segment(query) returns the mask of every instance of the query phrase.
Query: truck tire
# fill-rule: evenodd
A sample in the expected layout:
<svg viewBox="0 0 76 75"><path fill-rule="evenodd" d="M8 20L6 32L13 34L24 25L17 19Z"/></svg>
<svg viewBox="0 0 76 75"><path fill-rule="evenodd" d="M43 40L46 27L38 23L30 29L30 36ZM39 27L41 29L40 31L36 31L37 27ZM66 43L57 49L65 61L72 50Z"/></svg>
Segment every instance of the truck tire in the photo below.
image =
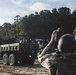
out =
<svg viewBox="0 0 76 75"><path fill-rule="evenodd" d="M35 60L34 58L30 58L29 60L29 64L32 65L34 64Z"/></svg>
<svg viewBox="0 0 76 75"><path fill-rule="evenodd" d="M35 61L35 59L28 56L27 56L21 60L20 63L22 65L33 65Z"/></svg>
<svg viewBox="0 0 76 75"><path fill-rule="evenodd" d="M16 65L17 60L16 62L16 56L14 54L10 54L9 57L9 65L12 66Z"/></svg>
<svg viewBox="0 0 76 75"><path fill-rule="evenodd" d="M32 65L34 64L35 60L35 54L32 54L30 58L29 59L29 64Z"/></svg>
<svg viewBox="0 0 76 75"><path fill-rule="evenodd" d="M3 63L4 65L8 65L9 63L9 59L7 54L5 54L7 53L3 54Z"/></svg>
<svg viewBox="0 0 76 75"><path fill-rule="evenodd" d="M26 61L26 64L31 65L33 65L35 61L36 60L32 57L28 57L25 61Z"/></svg>

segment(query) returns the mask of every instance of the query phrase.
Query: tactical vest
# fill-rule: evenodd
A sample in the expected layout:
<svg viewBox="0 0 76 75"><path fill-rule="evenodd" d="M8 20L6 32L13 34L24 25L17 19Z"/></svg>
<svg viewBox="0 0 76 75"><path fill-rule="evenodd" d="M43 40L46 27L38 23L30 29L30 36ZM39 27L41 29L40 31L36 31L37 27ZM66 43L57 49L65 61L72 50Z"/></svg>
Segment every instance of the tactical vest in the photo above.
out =
<svg viewBox="0 0 76 75"><path fill-rule="evenodd" d="M58 68L57 75L76 75L76 53L75 55L71 55L63 57L58 59Z"/></svg>

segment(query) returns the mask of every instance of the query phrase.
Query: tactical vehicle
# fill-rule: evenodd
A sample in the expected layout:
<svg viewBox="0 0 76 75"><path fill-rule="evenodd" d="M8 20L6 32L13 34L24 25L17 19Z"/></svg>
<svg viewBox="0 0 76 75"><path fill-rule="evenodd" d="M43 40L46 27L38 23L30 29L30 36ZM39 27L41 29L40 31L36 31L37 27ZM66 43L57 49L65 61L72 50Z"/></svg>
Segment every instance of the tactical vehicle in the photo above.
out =
<svg viewBox="0 0 76 75"><path fill-rule="evenodd" d="M35 58L36 60L36 55L38 51L38 44L34 43L18 42L20 43L12 43L6 44L8 43L2 44L0 46L0 59L2 60L3 64L8 65L12 65L10 66L14 65L17 65L18 63L23 64L30 64L30 65L34 64Z"/></svg>

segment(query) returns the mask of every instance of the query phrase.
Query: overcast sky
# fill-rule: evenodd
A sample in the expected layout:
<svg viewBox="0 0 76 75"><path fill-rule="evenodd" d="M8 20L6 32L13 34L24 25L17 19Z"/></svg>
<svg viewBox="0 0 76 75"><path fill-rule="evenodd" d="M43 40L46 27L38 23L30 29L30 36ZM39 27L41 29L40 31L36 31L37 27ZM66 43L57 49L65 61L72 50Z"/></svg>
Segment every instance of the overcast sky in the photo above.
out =
<svg viewBox="0 0 76 75"><path fill-rule="evenodd" d="M73 11L76 9L76 0L0 0L0 24L1 26L4 22L13 23L14 23L14 19L16 15L20 15L22 17L26 15L28 15L35 12L35 11L40 12L42 10L46 9L51 11L53 8L66 7L70 8L72 12Z"/></svg>

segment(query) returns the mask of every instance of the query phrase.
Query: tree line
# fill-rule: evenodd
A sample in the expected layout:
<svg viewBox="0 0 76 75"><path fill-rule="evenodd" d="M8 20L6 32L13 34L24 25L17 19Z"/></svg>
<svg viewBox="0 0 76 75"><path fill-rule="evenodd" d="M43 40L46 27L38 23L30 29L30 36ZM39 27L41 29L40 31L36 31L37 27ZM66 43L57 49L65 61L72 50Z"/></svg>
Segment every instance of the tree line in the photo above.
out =
<svg viewBox="0 0 76 75"><path fill-rule="evenodd" d="M1 27L0 25L0 38L16 38L17 40L29 38L36 39L50 39L50 36L53 30L59 27L60 29L61 27L61 29L58 35L59 37L64 34L67 33L71 33L71 35L73 31L76 27L76 11L75 9L72 13L70 9L71 8L65 7L59 7L61 8L56 9L58 8L53 8L51 11L46 9L47 10L43 10L39 12L32 13L29 15L25 15L24 17L20 17L22 18L18 21L14 21L16 22L12 24L8 23L4 23Z"/></svg>

